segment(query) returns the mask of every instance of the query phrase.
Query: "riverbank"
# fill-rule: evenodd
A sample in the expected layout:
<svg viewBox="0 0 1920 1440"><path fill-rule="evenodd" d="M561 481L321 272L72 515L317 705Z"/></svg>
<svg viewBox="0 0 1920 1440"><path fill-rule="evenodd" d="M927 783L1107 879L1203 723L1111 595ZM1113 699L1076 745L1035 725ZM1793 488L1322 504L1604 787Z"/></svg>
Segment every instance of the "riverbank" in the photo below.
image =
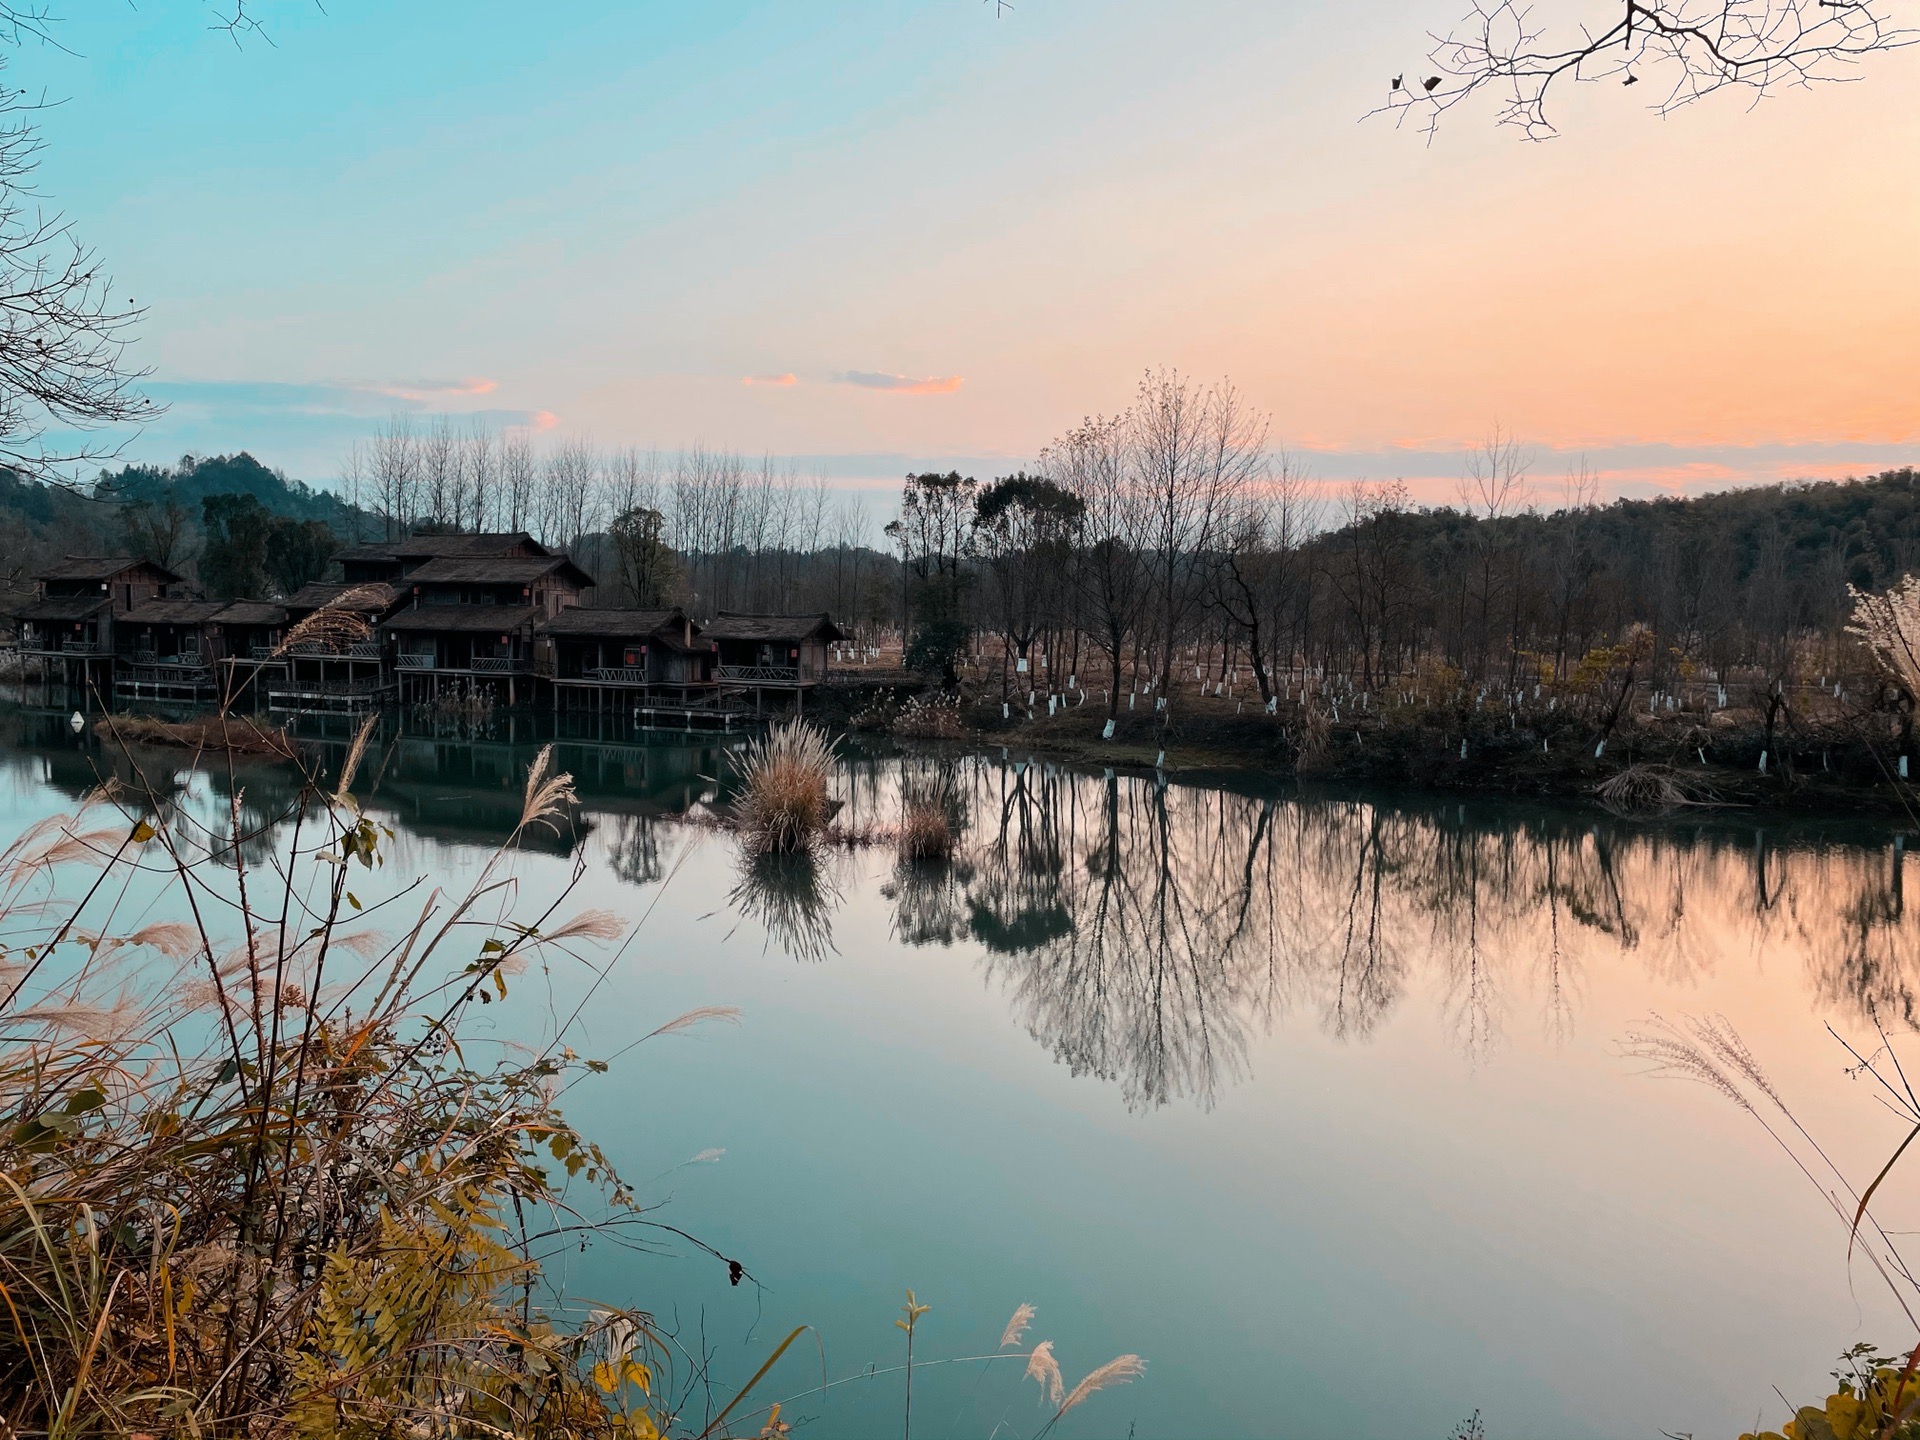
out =
<svg viewBox="0 0 1920 1440"><path fill-rule="evenodd" d="M1791 813L1920 815L1920 790L1901 778L1897 746L1884 715L1830 714L1768 731L1758 710L1650 711L1622 714L1600 742L1601 726L1579 711L1541 704L1522 710L1477 705L1366 707L1353 714L1283 702L1270 714L1256 702L1184 694L1160 712L1141 704L1110 719L1094 695L1056 704L1052 713L965 690L939 708L944 719L930 723L928 699L905 675L828 688L811 713L830 728L996 748L1009 745L1071 763L1163 773L1188 780L1251 772L1286 778L1504 797L1573 799L1632 814L1705 805Z"/></svg>

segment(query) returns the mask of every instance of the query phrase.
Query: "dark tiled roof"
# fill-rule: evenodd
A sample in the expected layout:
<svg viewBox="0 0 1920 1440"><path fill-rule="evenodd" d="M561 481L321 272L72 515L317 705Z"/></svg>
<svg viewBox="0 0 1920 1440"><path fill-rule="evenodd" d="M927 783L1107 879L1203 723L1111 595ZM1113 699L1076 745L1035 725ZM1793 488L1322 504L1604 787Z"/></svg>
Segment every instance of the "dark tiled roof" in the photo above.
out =
<svg viewBox="0 0 1920 1440"><path fill-rule="evenodd" d="M398 633L440 632L507 633L531 622L539 613L534 606L465 605L420 605L401 610L383 622L385 629Z"/></svg>
<svg viewBox="0 0 1920 1440"><path fill-rule="evenodd" d="M337 554L336 558L349 561L400 560L404 558L469 557L506 557L523 550L534 556L548 555L547 548L524 531L473 535L456 534L414 536L396 540L370 542L349 547Z"/></svg>
<svg viewBox="0 0 1920 1440"><path fill-rule="evenodd" d="M16 620L41 623L83 620L105 609L110 603L109 597L102 595L88 595L50 598L31 602L11 612Z"/></svg>
<svg viewBox="0 0 1920 1440"><path fill-rule="evenodd" d="M676 608L648 609L573 606L563 610L544 624L547 632L558 635L584 635L613 637L646 636L670 626L678 633L685 622L684 612Z"/></svg>
<svg viewBox="0 0 1920 1440"><path fill-rule="evenodd" d="M130 569L144 567L152 569L169 584L183 578L164 568L131 556L68 556L42 570L39 579L67 581L110 580Z"/></svg>
<svg viewBox="0 0 1920 1440"><path fill-rule="evenodd" d="M713 640L792 641L817 638L829 641L841 639L841 633L826 613L803 615L765 615L724 611L704 628L705 637Z"/></svg>
<svg viewBox="0 0 1920 1440"><path fill-rule="evenodd" d="M404 577L409 584L529 584L561 570L577 585L591 585L593 580L564 556L539 557L444 557L430 560Z"/></svg>
<svg viewBox="0 0 1920 1440"><path fill-rule="evenodd" d="M218 622L227 624L276 626L284 623L288 617L288 611L280 605L253 601L234 601L223 607L215 618Z"/></svg>
<svg viewBox="0 0 1920 1440"><path fill-rule="evenodd" d="M226 607L227 601L157 599L145 601L134 606L117 617L120 623L139 625L164 624L204 624Z"/></svg>
<svg viewBox="0 0 1920 1440"><path fill-rule="evenodd" d="M284 602L287 609L292 611L315 610L332 604L351 590L363 591L367 598L353 607L359 613L376 614L384 610L397 599L397 593L389 586L377 583L358 586L314 582L302 587Z"/></svg>

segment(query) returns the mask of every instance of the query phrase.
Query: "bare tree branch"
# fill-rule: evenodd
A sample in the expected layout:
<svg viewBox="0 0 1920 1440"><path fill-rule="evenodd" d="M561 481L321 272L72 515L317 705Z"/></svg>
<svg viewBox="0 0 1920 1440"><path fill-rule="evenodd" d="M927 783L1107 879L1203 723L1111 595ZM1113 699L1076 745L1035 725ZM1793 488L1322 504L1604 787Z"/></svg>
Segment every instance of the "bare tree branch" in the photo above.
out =
<svg viewBox="0 0 1920 1440"><path fill-rule="evenodd" d="M1494 96L1497 121L1536 141L1555 135L1548 102L1568 83L1614 81L1628 88L1648 80L1655 88L1654 110L1664 114L1726 89L1745 89L1755 102L1781 87L1857 79L1855 67L1868 56L1913 44L1920 33L1893 23L1890 0L1610 0L1598 9L1605 19L1598 24L1556 19L1562 0L1549 9L1515 0L1473 0L1470 12L1446 35L1434 34L1425 72L1392 77L1387 102L1370 113L1416 124L1430 139L1443 115L1485 92Z"/></svg>
<svg viewBox="0 0 1920 1440"><path fill-rule="evenodd" d="M126 353L134 327L146 312L130 297L117 293L96 252L80 242L66 218L42 210L31 185L42 143L30 117L43 103L28 100L24 91L0 91L0 464L37 478L56 478L63 469L110 458L125 443L91 443L84 435L106 426L146 420L159 412L137 389L149 371L131 364ZM0 10L0 31L22 24L19 10Z"/></svg>

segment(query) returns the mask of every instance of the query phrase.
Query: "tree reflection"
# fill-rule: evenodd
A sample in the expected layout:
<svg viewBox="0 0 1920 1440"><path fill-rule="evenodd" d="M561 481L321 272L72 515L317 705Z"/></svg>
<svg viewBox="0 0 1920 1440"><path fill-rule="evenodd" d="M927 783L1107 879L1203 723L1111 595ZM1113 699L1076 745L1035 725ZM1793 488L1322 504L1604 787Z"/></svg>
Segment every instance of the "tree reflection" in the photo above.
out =
<svg viewBox="0 0 1920 1440"><path fill-rule="evenodd" d="M1729 825L1685 831L1512 805L1380 804L1357 798L1277 798L1029 765L978 763L953 773L955 804L974 834L963 860L948 868L897 870L885 883L895 934L908 944L978 943L984 972L1004 991L1020 1024L1073 1072L1114 1082L1133 1109L1187 1099L1206 1106L1246 1071L1252 1041L1289 1013L1310 1014L1330 1038L1366 1042L1418 991L1462 1053L1475 1063L1497 1053L1515 1023L1562 1043L1574 1034L1590 967L1630 955L1659 983L1685 983L1738 959L1775 950L1803 955L1816 995L1835 1011L1904 1023L1920 1022L1920 946L1902 905L1901 854L1852 843L1777 843Z"/></svg>

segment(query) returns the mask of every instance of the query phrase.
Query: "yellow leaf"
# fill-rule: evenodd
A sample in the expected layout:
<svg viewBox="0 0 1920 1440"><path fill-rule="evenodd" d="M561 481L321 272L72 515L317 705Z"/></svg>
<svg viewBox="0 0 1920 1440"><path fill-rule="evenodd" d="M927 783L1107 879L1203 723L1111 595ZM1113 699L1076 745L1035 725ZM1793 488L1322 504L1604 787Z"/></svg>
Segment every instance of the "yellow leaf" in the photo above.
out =
<svg viewBox="0 0 1920 1440"><path fill-rule="evenodd" d="M620 1378L608 1362L602 1361L595 1364L591 1373L592 1380L604 1393L612 1394L618 1387Z"/></svg>
<svg viewBox="0 0 1920 1440"><path fill-rule="evenodd" d="M144 819L137 823L132 832L130 838L131 842L137 844L144 843L154 837L157 832L154 826L148 821Z"/></svg>
<svg viewBox="0 0 1920 1440"><path fill-rule="evenodd" d="M645 1365L628 1358L625 1364L623 1374L627 1382L634 1385L647 1395L651 1394L651 1372Z"/></svg>
<svg viewBox="0 0 1920 1440"><path fill-rule="evenodd" d="M361 903L352 892L346 892L346 899L357 912L363 908Z"/></svg>

